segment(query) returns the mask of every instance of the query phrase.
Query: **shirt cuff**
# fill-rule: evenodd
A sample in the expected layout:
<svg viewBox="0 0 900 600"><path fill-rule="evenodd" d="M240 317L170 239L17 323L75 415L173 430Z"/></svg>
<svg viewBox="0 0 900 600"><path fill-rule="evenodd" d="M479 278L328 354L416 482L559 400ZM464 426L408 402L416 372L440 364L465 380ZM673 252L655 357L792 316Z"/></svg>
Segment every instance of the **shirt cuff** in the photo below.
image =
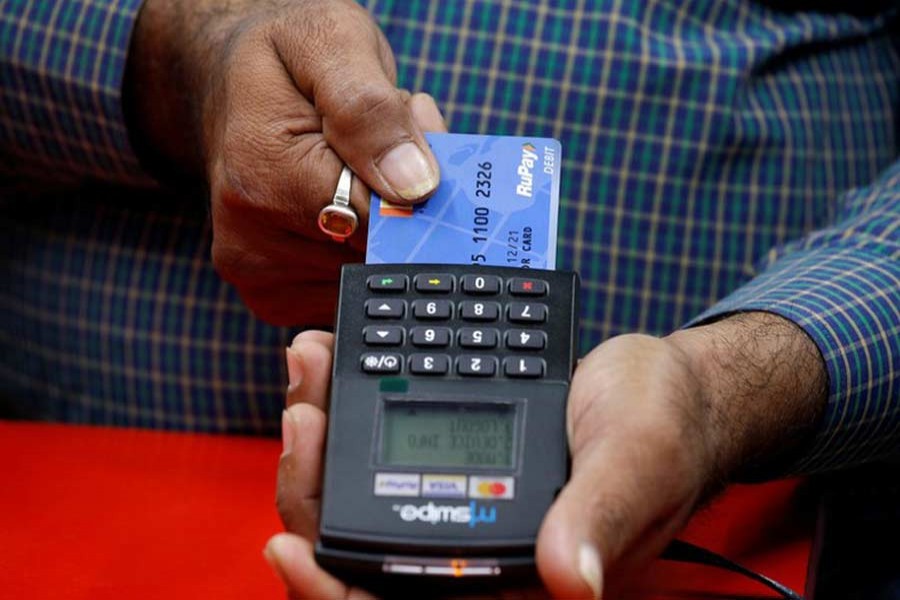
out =
<svg viewBox="0 0 900 600"><path fill-rule="evenodd" d="M59 179L88 178L142 185L154 182L142 169L129 139L122 102L124 77L130 40L143 0L56 0L48 2L13 3L0 9L0 18L16 25L11 48L4 42L5 55L0 61L0 75L21 92L7 99L7 111L0 111L0 138L18 176Z"/></svg>
<svg viewBox="0 0 900 600"><path fill-rule="evenodd" d="M817 346L823 357L829 382L828 401L823 421L813 440L792 464L784 465L786 474L806 473L834 469L865 462L891 452L900 436L900 292L900 255L878 240L850 237L822 247L799 249L773 263L766 271L689 323L695 325L734 312L763 311L777 314L795 323L805 331Z"/></svg>

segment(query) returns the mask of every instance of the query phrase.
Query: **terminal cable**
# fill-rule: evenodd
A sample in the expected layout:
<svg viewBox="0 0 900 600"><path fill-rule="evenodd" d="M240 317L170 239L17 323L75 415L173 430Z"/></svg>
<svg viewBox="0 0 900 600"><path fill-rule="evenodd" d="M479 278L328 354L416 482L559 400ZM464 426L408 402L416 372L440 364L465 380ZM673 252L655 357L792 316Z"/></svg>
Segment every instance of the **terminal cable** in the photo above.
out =
<svg viewBox="0 0 900 600"><path fill-rule="evenodd" d="M707 565L723 569L743 575L780 594L782 598L793 600L804 600L804 597L786 586L766 576L751 570L733 561L710 550L682 540L673 540L662 554L661 558L672 561Z"/></svg>

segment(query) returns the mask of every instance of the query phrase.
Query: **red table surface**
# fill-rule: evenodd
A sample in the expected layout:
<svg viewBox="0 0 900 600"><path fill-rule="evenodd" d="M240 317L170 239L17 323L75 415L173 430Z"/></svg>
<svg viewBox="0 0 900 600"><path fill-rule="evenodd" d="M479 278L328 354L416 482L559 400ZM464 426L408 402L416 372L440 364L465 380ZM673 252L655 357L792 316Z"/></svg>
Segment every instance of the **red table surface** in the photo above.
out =
<svg viewBox="0 0 900 600"><path fill-rule="evenodd" d="M283 590L260 554L267 538L281 528L274 506L275 471L282 444L277 440L109 428L0 421L0 452L4 456L5 474L0 501L0 597L13 599L196 598L284 598ZM799 591L804 590L813 519L799 507L796 480L758 486L733 486L721 499L697 515L681 537L718 551ZM699 598L769 598L778 596L743 577L709 567L657 561L649 568L635 597L648 600Z"/></svg>

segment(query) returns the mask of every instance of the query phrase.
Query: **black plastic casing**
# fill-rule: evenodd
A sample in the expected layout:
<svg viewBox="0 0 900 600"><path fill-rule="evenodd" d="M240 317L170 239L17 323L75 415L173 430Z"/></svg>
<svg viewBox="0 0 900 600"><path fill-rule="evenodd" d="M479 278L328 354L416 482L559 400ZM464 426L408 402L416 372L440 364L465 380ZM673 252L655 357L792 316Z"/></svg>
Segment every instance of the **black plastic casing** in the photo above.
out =
<svg viewBox="0 0 900 600"><path fill-rule="evenodd" d="M577 273L458 265L379 265L346 265L342 268L330 401L317 562L341 578L381 592L397 587L406 591L420 586L473 585L481 589L493 584L521 583L534 575L534 544L543 516L568 477L568 455L565 425L568 388L577 357L578 278ZM515 497L511 500L381 497L374 494L374 478L377 471L479 475L478 468L388 467L379 464L380 421L384 401L409 400L420 402L513 403L517 408L513 469L486 469L485 474L515 476ZM490 378L461 377L453 369L445 376L411 376L406 363L398 375L365 374L359 363L364 352L381 349L363 346L363 327L373 324L402 325L407 332L414 326L488 326L501 330L500 345L493 350L474 352L498 356L498 374ZM401 319L373 321L365 316L365 302L373 298L410 298L409 292L371 292L366 285L370 275L407 276L411 288L417 274L453 275L456 284L450 293L428 294L427 298L451 299L456 309L461 301L482 299L499 302L541 302L549 307L547 322L534 326L547 332L547 345L543 351L514 351L503 348L504 330L530 326L509 322L505 311L495 323L460 323L458 319L424 322L413 318L409 305ZM462 293L459 279L466 274L496 275L507 281L515 277L528 277L548 282L548 293L537 298L512 296L506 285L499 295L480 297ZM491 523L468 524L443 520L433 522L401 520L398 509L409 504L420 507L431 502L440 507L471 506L477 511L493 511L497 518ZM407 562L445 564L456 558L455 563L496 566L490 575L448 576L385 573L385 562ZM546 362L545 376L539 379L513 379L502 376L502 357L521 355L541 356ZM382 350L405 356L429 349L414 348L406 338L402 346ZM458 348L455 338L449 347L436 350L452 357L473 351Z"/></svg>

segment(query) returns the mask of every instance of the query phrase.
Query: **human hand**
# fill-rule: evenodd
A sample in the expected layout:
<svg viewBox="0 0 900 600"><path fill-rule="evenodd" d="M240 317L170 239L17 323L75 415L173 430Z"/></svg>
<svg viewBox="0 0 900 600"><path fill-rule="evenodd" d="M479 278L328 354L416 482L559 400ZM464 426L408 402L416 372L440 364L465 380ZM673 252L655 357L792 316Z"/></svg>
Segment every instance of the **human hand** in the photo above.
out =
<svg viewBox="0 0 900 600"><path fill-rule="evenodd" d="M697 508L730 481L750 470L770 466L802 444L819 419L827 397L824 364L814 343L795 324L769 313L746 313L660 338L641 335L623 335L605 342L588 354L575 371L570 392L567 419L572 466L571 477L546 516L538 536L536 555L542 580L554 597L616 597L643 568L664 550Z"/></svg>
<svg viewBox="0 0 900 600"><path fill-rule="evenodd" d="M364 9L351 0L148 0L141 10L130 54L126 88L137 131L151 150L166 161L205 176L209 188L213 231L212 259L219 274L237 288L246 304L261 318L278 325L331 324L340 264L362 261L370 188L389 200L404 204L422 200L431 194L439 182L439 168L421 132L446 130L432 97L398 90L393 55L384 37ZM317 228L318 211L330 202L344 161L355 171L350 200L360 219L360 230L345 244L337 244Z"/></svg>
<svg viewBox="0 0 900 600"><path fill-rule="evenodd" d="M751 312L661 339L640 335L619 336L597 347L577 366L569 398L568 425L572 465L571 478L547 514L539 534L536 553L539 572L549 593L557 597L616 597L633 575L666 547L698 505L744 468L763 463L804 440L802 434L816 423L825 399L824 369L814 344L792 324L772 315ZM284 425L286 451L279 464L278 506L288 532L274 536L265 554L290 591L298 597L368 597L364 591L347 586L317 566L311 552L317 529L325 414L332 336L318 332L302 333L287 354L292 379Z"/></svg>
<svg viewBox="0 0 900 600"><path fill-rule="evenodd" d="M314 543L318 535L322 470L327 422L327 395L329 389L334 336L330 333L311 330L299 334L287 352L289 379L286 407L282 417L284 451L279 461L276 503L287 532L273 535L263 554L287 588L289 597L293 599L334 599L362 600L374 598L367 590L347 585L320 567L314 559ZM533 589L516 589L513 593L500 593L497 597L523 599L545 597L543 590Z"/></svg>

